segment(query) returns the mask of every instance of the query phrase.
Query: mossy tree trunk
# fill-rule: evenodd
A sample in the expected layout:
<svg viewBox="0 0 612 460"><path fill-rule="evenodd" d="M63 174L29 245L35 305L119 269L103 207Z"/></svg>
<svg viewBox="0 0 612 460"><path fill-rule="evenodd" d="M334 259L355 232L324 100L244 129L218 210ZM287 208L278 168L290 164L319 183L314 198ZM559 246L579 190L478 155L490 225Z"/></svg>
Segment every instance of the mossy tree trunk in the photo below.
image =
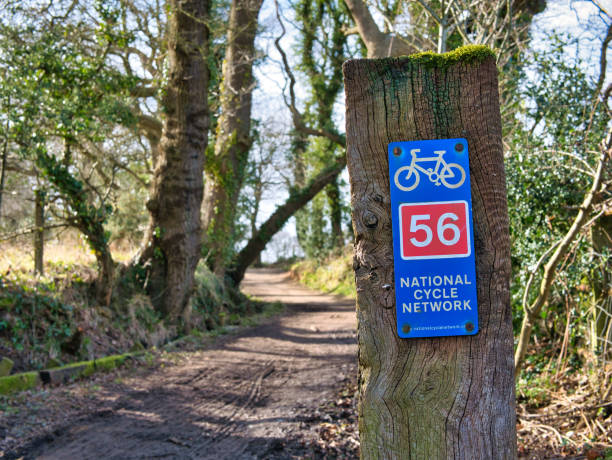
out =
<svg viewBox="0 0 612 460"><path fill-rule="evenodd" d="M2 156L0 164L0 221L1 223L2 211L2 200L4 193L6 177L6 173L8 156L8 147L9 135L8 131L10 126L7 119L6 130L4 134L4 139L2 152Z"/></svg>
<svg viewBox="0 0 612 460"><path fill-rule="evenodd" d="M337 131L333 117L335 103L342 88L342 65L346 59L346 50L348 39L344 29L348 20L348 12L342 1L312 0L302 0L296 4L296 19L301 32L297 47L300 57L300 66L306 75L309 83L311 96L306 105L306 117L314 128L332 132ZM325 197L320 197L318 203L313 202L311 206L300 213L299 222L300 243L308 257L343 245L342 218L342 207L338 179L334 178L324 189ZM338 144L328 139L308 139L304 137L304 145L303 152L309 152L300 159L307 172L320 170L322 165L327 165L338 150ZM327 203L330 225L328 231L322 214ZM295 185L303 185L303 180Z"/></svg>
<svg viewBox="0 0 612 460"><path fill-rule="evenodd" d="M90 245L94 250L98 268L98 275L95 284L95 290L96 300L102 305L106 306L110 305L112 295L114 287L116 265L113 259L108 242L108 235L103 226L103 222L97 222L86 231L82 226L81 230L87 237ZM89 230L93 227L93 231Z"/></svg>
<svg viewBox="0 0 612 460"><path fill-rule="evenodd" d="M168 2L169 9L168 43L169 77L164 100L165 118L161 139L157 151L150 199L147 204L151 217L143 249L136 259L137 263L147 268L147 290L155 307L167 318L172 321L188 312L188 301L191 295L195 271L200 255L201 235L200 212L203 190L203 166L208 137L209 119L207 92L209 73L206 60L209 34L207 25L210 3L206 0L172 0Z"/></svg>
<svg viewBox="0 0 612 460"><path fill-rule="evenodd" d="M344 237L342 229L342 208L339 182L337 177L335 180L328 185L326 190L328 203L330 209L330 213L332 244L332 248L342 248L344 245Z"/></svg>
<svg viewBox="0 0 612 460"><path fill-rule="evenodd" d="M344 66L346 97L347 160L349 169L355 240L354 268L356 277L359 356L359 424L362 458L429 459L516 459L515 406L512 319L509 295L510 252L497 77L494 57L485 47L474 48L440 56L348 61ZM390 141L422 140L465 137L469 144L480 332L474 336L410 339L399 339L396 328L394 281L387 146Z"/></svg>
<svg viewBox="0 0 612 460"><path fill-rule="evenodd" d="M35 192L35 217L34 244L34 270L35 274L42 276L44 275L44 218L45 194L44 190L38 189Z"/></svg>
<svg viewBox="0 0 612 460"><path fill-rule="evenodd" d="M290 155L290 161L293 171L293 187L300 188L304 186L306 179L306 160L305 155L308 145L308 139L306 135L298 131L293 131ZM296 232L298 243L302 249L307 248L308 226L309 215L308 210L304 208L295 213Z"/></svg>
<svg viewBox="0 0 612 460"><path fill-rule="evenodd" d="M223 66L223 81L221 87L221 113L218 121L214 155L207 159L204 198L202 206L202 225L204 229L204 245L208 255L209 264L217 276L223 277L228 260L232 256L234 223L236 216L236 208L240 191L242 187L249 151L252 145L251 132L251 116L252 92L254 88L253 65L255 58L255 39L259 13L263 0L233 0L230 13L227 50Z"/></svg>

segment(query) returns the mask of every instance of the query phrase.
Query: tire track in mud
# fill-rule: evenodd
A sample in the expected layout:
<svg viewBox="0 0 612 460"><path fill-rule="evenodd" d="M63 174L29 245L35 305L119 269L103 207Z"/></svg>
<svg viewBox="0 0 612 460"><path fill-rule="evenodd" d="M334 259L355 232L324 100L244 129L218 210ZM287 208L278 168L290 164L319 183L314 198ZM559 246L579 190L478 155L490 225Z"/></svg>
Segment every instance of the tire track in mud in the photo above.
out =
<svg viewBox="0 0 612 460"><path fill-rule="evenodd" d="M333 396L334 387L355 370L356 358L354 301L311 291L289 280L286 273L264 269L249 271L242 286L246 292L269 301L281 301L287 305L287 313L258 326L242 330L237 335L220 337L209 349L188 354L179 362L141 377L126 378L122 385L103 389L102 393L111 403L102 411L58 424L60 428L20 452L25 458L56 459L128 459L151 458L206 459L275 459L299 457L305 440L316 435L307 423L321 402Z"/></svg>

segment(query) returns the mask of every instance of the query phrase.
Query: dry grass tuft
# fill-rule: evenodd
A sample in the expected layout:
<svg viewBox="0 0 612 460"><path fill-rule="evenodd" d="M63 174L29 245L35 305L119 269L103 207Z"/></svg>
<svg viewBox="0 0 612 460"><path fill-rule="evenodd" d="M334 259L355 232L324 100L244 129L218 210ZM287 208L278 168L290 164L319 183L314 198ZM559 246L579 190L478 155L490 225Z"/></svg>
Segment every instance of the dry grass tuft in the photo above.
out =
<svg viewBox="0 0 612 460"><path fill-rule="evenodd" d="M49 268L58 265L71 266L71 265L95 268L96 264L95 256L84 239L75 231L65 231L45 241L44 256L45 272ZM34 250L31 238L21 237L10 241L0 243L0 274L10 269L28 273L34 272ZM110 244L113 258L118 263L127 263L138 249L128 241L115 241Z"/></svg>

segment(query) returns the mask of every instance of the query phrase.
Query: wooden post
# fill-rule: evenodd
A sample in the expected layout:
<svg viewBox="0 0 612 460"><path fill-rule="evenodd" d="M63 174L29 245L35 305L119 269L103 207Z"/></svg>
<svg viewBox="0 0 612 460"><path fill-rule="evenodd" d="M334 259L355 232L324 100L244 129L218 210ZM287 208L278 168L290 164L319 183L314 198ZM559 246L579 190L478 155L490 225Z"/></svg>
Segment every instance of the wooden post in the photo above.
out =
<svg viewBox="0 0 612 460"><path fill-rule="evenodd" d="M497 75L494 55L487 47L469 46L441 55L427 53L401 58L351 60L345 63L347 158L351 187L352 216L355 235L354 269L356 278L359 356L359 423L362 459L511 459L516 457L515 407L512 319L509 297L510 252L505 177L503 161ZM400 339L396 329L393 255L387 146L392 141L427 140L466 137L469 146L479 320L480 330L476 336Z"/></svg>

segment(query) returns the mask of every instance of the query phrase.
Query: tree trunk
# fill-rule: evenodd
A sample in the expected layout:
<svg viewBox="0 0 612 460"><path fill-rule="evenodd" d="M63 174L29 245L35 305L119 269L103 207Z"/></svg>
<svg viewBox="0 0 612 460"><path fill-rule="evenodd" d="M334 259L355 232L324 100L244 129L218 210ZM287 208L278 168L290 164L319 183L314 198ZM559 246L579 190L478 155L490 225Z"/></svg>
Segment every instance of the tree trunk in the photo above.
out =
<svg viewBox="0 0 612 460"><path fill-rule="evenodd" d="M341 203L340 190L338 182L338 178L337 178L329 184L326 189L326 193L330 210L331 231L332 243L332 248L342 248L344 244L344 238L342 230L342 208Z"/></svg>
<svg viewBox="0 0 612 460"><path fill-rule="evenodd" d="M442 56L371 60L350 60L344 66L346 96L347 150L355 240L354 268L356 277L359 356L359 424L362 458L433 459L516 459L515 402L512 354L513 342L509 291L510 255L507 208L496 66L492 53L482 46ZM424 140L465 137L469 144L476 260L478 306L480 330L476 336L400 339L397 332L394 288L394 276L387 146L392 141Z"/></svg>
<svg viewBox="0 0 612 460"><path fill-rule="evenodd" d="M233 244L232 237L238 197L244 178L244 173L252 140L250 134L252 92L255 86L252 71L255 54L254 44L257 27L257 19L263 0L233 0L231 7L227 50L223 68L223 82L221 88L221 114L219 118L214 156L206 165L206 172L204 198L202 206L202 225L205 231L204 242L214 273L218 276L223 277L228 258L232 255Z"/></svg>
<svg viewBox="0 0 612 460"><path fill-rule="evenodd" d="M291 153L291 163L293 171L293 187L299 189L303 187L305 183L306 177L305 152L308 145L307 136L300 132L294 130L292 134ZM308 228L308 214L305 208L300 211L295 213L295 218L296 232L298 243L306 253Z"/></svg>
<svg viewBox="0 0 612 460"><path fill-rule="evenodd" d="M4 192L6 178L6 174L8 151L8 140L9 136L8 131L9 126L7 120L7 132L6 132L3 146L1 167L0 174L0 220L1 222L2 210L2 200Z"/></svg>
<svg viewBox="0 0 612 460"><path fill-rule="evenodd" d="M251 236L256 234L257 230L257 219L259 212L262 197L263 193L263 182L260 181L254 184L253 197L253 208L252 213L250 217L250 226ZM259 254L254 263L255 266L262 266L261 254ZM263 177L263 163L258 169L259 178L262 179Z"/></svg>
<svg viewBox="0 0 612 460"><path fill-rule="evenodd" d="M87 235L89 243L95 248L95 254L98 267L98 276L95 282L95 293L97 302L105 306L110 305L114 286L115 274L115 265L102 224L100 223L94 227L93 233L88 232L83 229L81 230Z"/></svg>
<svg viewBox="0 0 612 460"><path fill-rule="evenodd" d="M41 190L35 190L35 220L34 243L34 263L35 267L34 270L37 275L44 276L44 216L45 192Z"/></svg>
<svg viewBox="0 0 612 460"><path fill-rule="evenodd" d="M599 270L595 270L592 277L593 307L591 322L591 344L593 353L601 355L604 360L608 357L604 355L611 352L610 345L612 342L612 298L610 295L612 282L611 275L611 261L609 257L598 256L601 257ZM594 224L591 229L591 239L594 252L598 254L606 254L612 246L612 215L604 214Z"/></svg>
<svg viewBox="0 0 612 460"><path fill-rule="evenodd" d="M361 0L345 0L348 7L357 27L360 36L366 46L368 57L377 57L398 56L410 54L419 51L402 39L389 33L382 32L378 27L371 14L365 1Z"/></svg>
<svg viewBox="0 0 612 460"><path fill-rule="evenodd" d="M249 265L254 262L274 235L281 229L290 217L307 203L320 191L337 177L346 165L346 157L342 154L335 163L324 170L311 180L301 189L292 191L284 204L278 207L274 213L261 225L259 229L250 239L245 247L239 252L232 265L226 273L236 286L240 284Z"/></svg>
<svg viewBox="0 0 612 460"><path fill-rule="evenodd" d="M188 311L188 303L192 290L195 270L200 256L201 233L200 208L202 199L204 154L207 144L209 117L207 101L207 90L209 74L206 59L208 48L208 23L209 1L193 0L170 0L169 4L168 41L169 77L164 101L165 119L155 165L150 201L146 204L151 214L146 243L136 260L148 269L146 287L154 306L168 319L174 320Z"/></svg>

